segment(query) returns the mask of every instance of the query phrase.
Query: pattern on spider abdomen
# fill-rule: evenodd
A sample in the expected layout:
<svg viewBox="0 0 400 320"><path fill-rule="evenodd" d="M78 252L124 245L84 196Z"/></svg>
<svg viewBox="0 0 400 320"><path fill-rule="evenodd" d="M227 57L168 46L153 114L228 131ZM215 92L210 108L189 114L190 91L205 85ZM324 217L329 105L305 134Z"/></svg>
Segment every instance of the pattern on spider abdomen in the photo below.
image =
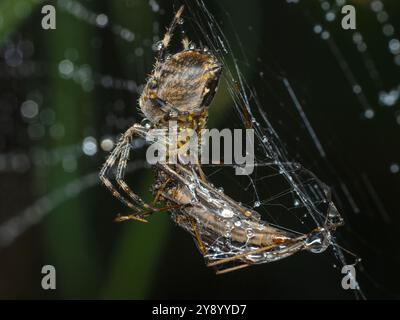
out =
<svg viewBox="0 0 400 320"><path fill-rule="evenodd" d="M178 53L166 61L161 69L158 94L161 99L167 101L181 111L196 112L202 105L203 99L208 87L209 81L219 76L221 68L212 55L204 54L197 51L187 51Z"/></svg>
<svg viewBox="0 0 400 320"><path fill-rule="evenodd" d="M188 49L177 53L167 58L162 62L157 65L142 94L140 101L141 110L144 114L153 124L158 125L164 120L174 118L173 114L177 117L184 115L197 115L203 112L210 103L215 94L222 69L221 65L213 55L203 50Z"/></svg>

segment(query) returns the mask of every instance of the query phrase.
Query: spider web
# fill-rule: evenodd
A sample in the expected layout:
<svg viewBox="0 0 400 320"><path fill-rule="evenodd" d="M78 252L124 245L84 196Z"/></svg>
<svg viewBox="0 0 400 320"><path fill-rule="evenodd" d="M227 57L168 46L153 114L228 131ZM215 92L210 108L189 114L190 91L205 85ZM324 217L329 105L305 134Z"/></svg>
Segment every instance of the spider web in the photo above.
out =
<svg viewBox="0 0 400 320"><path fill-rule="evenodd" d="M192 19L190 25L194 25L196 35L200 34L204 38L200 40L201 45L208 47L215 53L226 68L224 76L225 87L233 101L235 110L239 121L231 120L240 126L246 128L252 127L255 131L257 153L254 174L247 176L248 181L241 184L240 190L246 190L251 197L242 201L263 215L270 225L299 234L304 234L316 228L328 228L342 219L331 197L331 189L310 171L301 165L301 156L297 155L298 160L288 154L285 144L276 128L282 126L271 124L269 113L272 105L265 106L266 100L259 98L254 88L248 84L243 74L251 65L242 46L238 58L230 45L229 40L203 2L199 1L185 3L191 9ZM289 80L283 75L275 71L268 70L269 75L273 77L272 81L277 84L274 90L278 90L282 97L275 97L275 104L284 101L294 107L321 157L325 158L326 154ZM335 236L329 239L335 255L341 265L347 265L346 259L341 248L336 242ZM260 79L265 87L271 87L264 79ZM317 252L325 251L326 247L322 246ZM260 69L260 77L264 77L264 72ZM326 245L325 241L320 238L320 243ZM356 292L363 296L361 289Z"/></svg>
<svg viewBox="0 0 400 320"><path fill-rule="evenodd" d="M40 222L43 217L63 202L80 195L83 191L96 185L96 174L105 154L111 150L117 135L131 123L139 121L140 117L126 111L127 100L117 95L140 94L145 75L151 65L151 55L145 55L157 41L162 29L157 18L164 18L167 7L153 0L148 3L155 16L152 26L153 38L136 38L141 36L92 8L92 3L69 0L59 0L56 7L94 29L108 32L121 43L131 46L135 43L135 50L126 60L136 68L135 80L115 76L108 70L98 71L98 67L88 62L79 63L79 50L72 48L66 50L65 59L55 62L41 61L33 53L36 44L22 33L12 38L2 46L2 82L16 81L19 91L15 95L8 93L6 84L2 96L2 118L13 124L12 129L2 126L3 143L18 132L25 132L20 144L8 145L0 155L0 171L12 175L24 176L35 167L51 168L59 165L67 172L78 172L82 157L93 171L83 175L77 174L75 179L39 198L18 213L2 209L2 223L0 227L0 245L8 246L29 227ZM229 118L232 128L254 127L257 136L255 172L249 177L233 176L233 168L207 168L207 174L234 199L258 211L267 222L275 226L301 234L309 232L316 227L323 227L343 215L346 223L352 215L363 210L356 194L365 194L371 198L383 220L392 221L367 173L360 176L365 188L360 191L333 170L329 162L329 150L314 127L315 123L309 119L301 95L280 67L271 60L251 56L251 49L245 46L228 11L218 7L224 15L224 24L218 23L204 3L196 0L185 3L190 13L184 20L190 38L199 45L208 46L225 65L224 78L220 91L228 93L233 102L224 104L236 110ZM370 52L367 43L368 37L358 30L350 35L354 49L341 50L345 45L336 41L340 32L333 24L344 1L320 1L319 6L310 7L299 1L288 1L287 6L293 6L298 14L302 13L310 20L310 32L327 44L329 50L340 67L352 92L358 100L363 121L373 121L379 107L387 109L398 124L399 114L396 108L400 87L385 70L385 66L379 65ZM58 70L57 77L73 82L87 93L97 90L115 92L113 99L103 104L113 110L103 115L107 126L98 131L89 124L79 142L62 147L44 147L39 142L45 139L47 131L54 139L64 136L62 119L58 119L44 100L45 90L33 82L49 75L54 68ZM372 1L364 10L376 16L377 24L382 30L381 39L392 56L385 61L393 66L398 65L398 52L396 48L396 27L381 1ZM351 254L345 258L346 251L338 244L336 238L332 236L331 247L339 265L356 263L358 259ZM91 46L95 52L101 52L101 38L93 37ZM225 102L217 96L210 118L218 116L219 101ZM353 67L354 54L359 55L360 66ZM143 167L144 163L134 162L131 170ZM394 161L389 168L394 173L398 167ZM126 1L126 8L134 8L133 2ZM138 149L143 146L138 140L135 145ZM246 80L250 75L254 79L251 83ZM336 197L332 202L331 189ZM322 174L324 183L319 179Z"/></svg>

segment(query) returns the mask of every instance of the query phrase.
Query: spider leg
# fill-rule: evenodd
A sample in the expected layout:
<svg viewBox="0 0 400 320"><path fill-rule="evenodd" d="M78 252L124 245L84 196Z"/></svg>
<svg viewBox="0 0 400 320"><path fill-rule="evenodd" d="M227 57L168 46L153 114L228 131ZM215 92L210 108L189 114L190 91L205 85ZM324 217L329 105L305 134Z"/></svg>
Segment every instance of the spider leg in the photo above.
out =
<svg viewBox="0 0 400 320"><path fill-rule="evenodd" d="M184 31L182 31L182 38L181 42L184 50L189 50L190 45L190 41L188 37Z"/></svg>
<svg viewBox="0 0 400 320"><path fill-rule="evenodd" d="M138 195L134 193L124 180L125 172L127 166L127 162L129 158L129 155L131 147L129 142L128 140L122 149L122 150L120 158L118 165L116 177L116 181L120 188L128 195L130 199L142 207L146 209L150 209L153 210L154 208L150 205L144 202Z"/></svg>
<svg viewBox="0 0 400 320"><path fill-rule="evenodd" d="M138 136L145 137L146 129L139 125L135 124L127 130L103 166L102 170L100 172L100 178L104 185L111 191L112 195L128 207L134 210L136 214L132 214L138 221L147 222L139 215L143 208L153 211L155 210L153 207L147 204L131 190L124 180L125 169L126 169L129 156L131 137ZM118 162L116 177L116 181L118 185L129 197L132 201L127 200L113 185L107 175L108 171Z"/></svg>
<svg viewBox="0 0 400 320"><path fill-rule="evenodd" d="M118 159L120 157L123 145L122 141L117 144L117 145L113 151L104 164L100 172L99 177L103 184L107 187L114 197L115 197L121 202L128 207L132 209L136 210L139 209L135 206L124 197L121 194L114 186L111 182L107 175L108 171L113 168L114 165Z"/></svg>
<svg viewBox="0 0 400 320"><path fill-rule="evenodd" d="M180 24L181 18L182 13L184 9L184 5L183 7L182 5L176 13L175 16L167 30L162 40L158 49L158 54L157 61L159 62L164 61L165 55L166 55L166 51L172 38L173 34L174 31L178 24Z"/></svg>
<svg viewBox="0 0 400 320"><path fill-rule="evenodd" d="M190 48L191 41L189 39L185 31L182 26L182 24L179 24L179 28L181 33L181 38L182 36L181 43L184 51L185 50L189 50Z"/></svg>
<svg viewBox="0 0 400 320"><path fill-rule="evenodd" d="M121 154L117 169L116 180L120 188L128 195L131 200L140 205L141 208L137 209L133 214L123 216L119 215L116 219L117 222L121 222L131 220L138 220L144 222L148 221L144 219L149 216L153 213L161 211L166 211L178 208L182 205L178 205L166 206L161 208L157 208L152 205L145 203L138 195L134 193L124 180L125 170L127 166L127 162L129 158L130 148L130 143L131 139L135 136L139 136L144 137L146 133L146 129L139 125L136 124L129 128L126 132L123 137L124 144L121 148Z"/></svg>

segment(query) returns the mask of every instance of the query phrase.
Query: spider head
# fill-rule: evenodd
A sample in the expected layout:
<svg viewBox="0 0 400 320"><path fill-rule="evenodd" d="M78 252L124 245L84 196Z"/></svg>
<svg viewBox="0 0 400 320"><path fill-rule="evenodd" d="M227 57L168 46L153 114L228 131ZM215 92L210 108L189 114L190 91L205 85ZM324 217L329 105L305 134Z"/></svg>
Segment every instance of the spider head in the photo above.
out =
<svg viewBox="0 0 400 320"><path fill-rule="evenodd" d="M205 112L212 101L217 89L222 69L222 65L218 61L212 54L201 50L186 50L177 53L169 57L163 62L159 62L145 87L140 99L140 107L145 116L154 124L158 124L166 119L177 118L187 115L199 115Z"/></svg>

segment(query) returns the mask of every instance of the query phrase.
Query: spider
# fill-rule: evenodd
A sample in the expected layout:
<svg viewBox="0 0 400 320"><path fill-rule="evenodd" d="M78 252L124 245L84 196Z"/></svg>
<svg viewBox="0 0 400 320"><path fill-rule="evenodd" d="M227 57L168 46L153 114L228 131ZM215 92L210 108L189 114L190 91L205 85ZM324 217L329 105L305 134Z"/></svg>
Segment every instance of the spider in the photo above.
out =
<svg viewBox="0 0 400 320"><path fill-rule="evenodd" d="M222 71L222 65L213 54L206 50L193 48L185 35L182 40L183 50L168 56L167 50L175 28L182 23L181 17L183 10L183 5L177 12L158 47L158 53L154 69L150 76L139 100L140 109L150 122L149 126L134 124L122 136L101 170L100 179L116 198L133 210L133 214L117 217L116 221L136 220L146 222L146 218L154 212L163 211L170 211L176 223L191 234L204 258L208 261L208 266L216 268L219 274L243 268L251 265L278 260L302 250L321 252L330 244L330 232L341 224L327 222L324 227L319 227L307 234L298 234L271 226L262 220L259 214L232 199L211 185L198 164L171 164L159 163L155 164L156 181L153 187L155 198L151 205L145 202L133 192L124 180L124 176L131 147L131 142L134 137L146 138L150 128L168 129L170 121L176 121L180 130L190 129L199 132L205 127L208 115L208 109L216 92ZM108 172L116 165L116 188L108 177ZM167 205L160 208L155 205L166 200Z"/></svg>
<svg viewBox="0 0 400 320"><path fill-rule="evenodd" d="M207 50L194 48L186 36L182 38L183 50L169 56L167 50L176 27L183 23L182 17L183 5L176 13L162 40L157 45L157 57L154 69L149 78L139 99L139 106L146 119L150 121L150 128L168 128L169 121L176 121L179 129L192 129L198 132L205 126L208 115L208 107L212 101L216 91L222 70L222 66L214 55ZM100 173L100 179L116 198L133 210L134 214L116 219L120 221L131 219L145 222L144 217L161 209L154 208L154 204L147 204L137 195L133 192L124 180L124 175L130 151L131 142L133 138L138 136L145 137L149 127L145 127L139 124L134 124L123 134L115 148L105 163ZM123 195L111 182L107 175L108 171L117 163L117 170L115 179L118 186L127 196ZM200 167L196 168L204 178Z"/></svg>

